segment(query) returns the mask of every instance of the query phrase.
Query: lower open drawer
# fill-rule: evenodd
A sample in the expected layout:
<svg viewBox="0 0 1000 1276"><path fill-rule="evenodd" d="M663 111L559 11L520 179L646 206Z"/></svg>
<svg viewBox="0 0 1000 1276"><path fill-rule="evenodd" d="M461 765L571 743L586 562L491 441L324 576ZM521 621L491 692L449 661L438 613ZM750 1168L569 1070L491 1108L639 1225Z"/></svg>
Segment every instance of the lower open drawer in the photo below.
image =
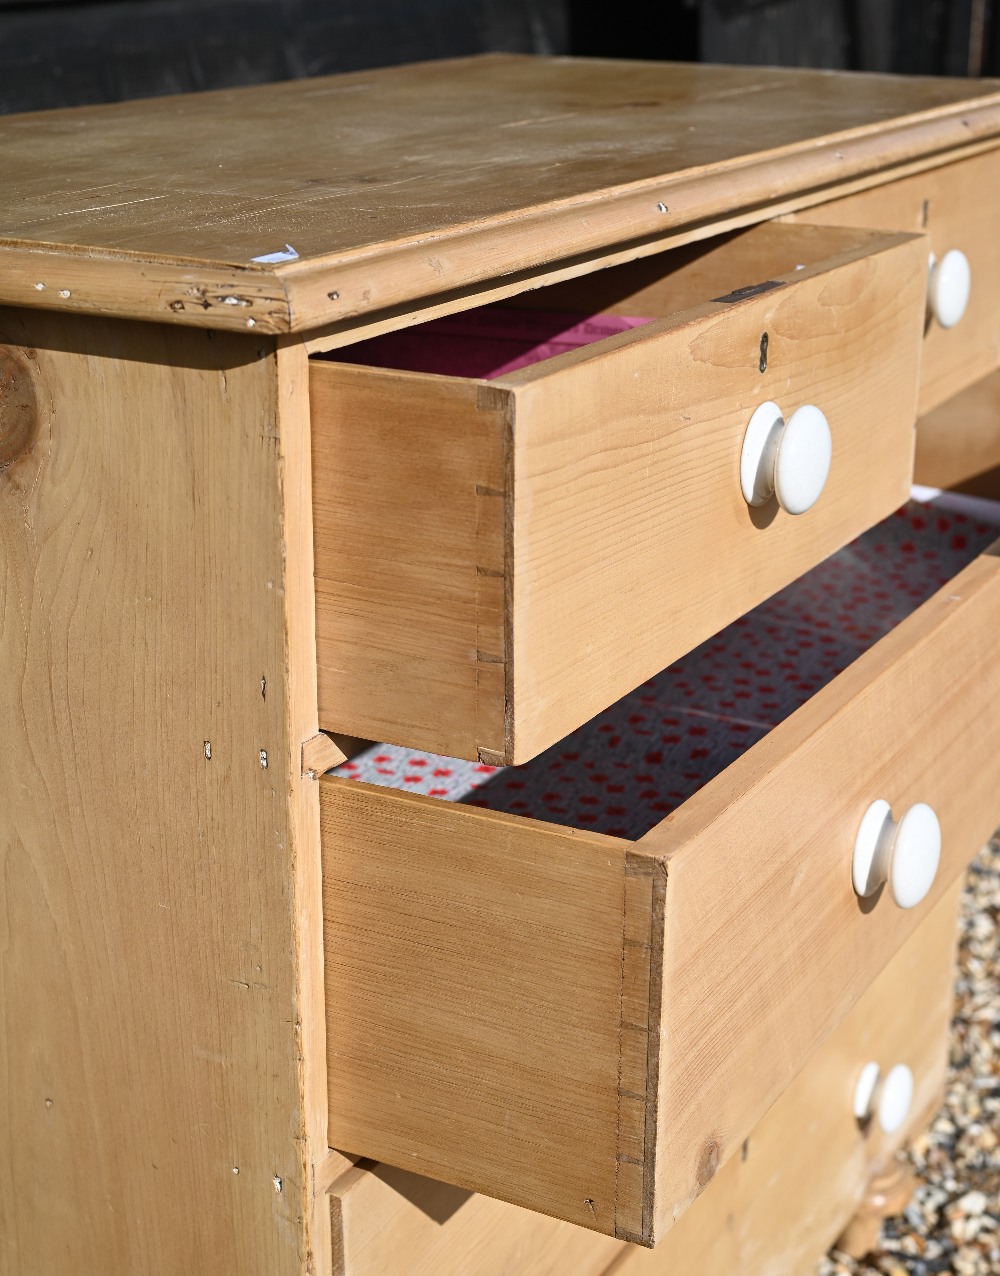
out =
<svg viewBox="0 0 1000 1276"><path fill-rule="evenodd" d="M953 991L957 899L954 887L931 912L784 1093L705 1192L655 1251L625 1246L618 1241L390 1166L363 1163L344 1172L331 1187L336 1276L381 1276L400 1271L409 1276L595 1276L762 1276L808 1272L853 1215L870 1179L884 1169L899 1146L923 1127L943 1087ZM897 1131L884 1131L878 1118L859 1123L853 1116L853 1093L861 1071L874 1061L885 1078L901 1064L911 1070L913 1093L908 1112Z"/></svg>
<svg viewBox="0 0 1000 1276"><path fill-rule="evenodd" d="M896 516L535 762L491 776L470 800L544 811L560 824L331 776L322 782L331 1145L649 1245L655 1243L713 1177L986 838L1000 814L1000 558L985 550L996 529L913 507ZM860 899L852 884L852 855L862 818L882 798L898 817L920 802L936 811L942 835L940 866L926 899L903 909L888 886ZM596 808L558 802L562 764L571 761L602 798L621 785L621 800ZM375 751L375 772L394 782L392 754ZM666 738L687 737L683 765Z"/></svg>

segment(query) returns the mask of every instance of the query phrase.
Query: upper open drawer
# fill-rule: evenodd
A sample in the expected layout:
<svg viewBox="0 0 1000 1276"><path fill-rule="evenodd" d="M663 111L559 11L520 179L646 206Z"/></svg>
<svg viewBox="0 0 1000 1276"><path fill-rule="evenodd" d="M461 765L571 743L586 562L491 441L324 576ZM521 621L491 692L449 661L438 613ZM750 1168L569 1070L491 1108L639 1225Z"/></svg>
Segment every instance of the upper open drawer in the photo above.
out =
<svg viewBox="0 0 1000 1276"><path fill-rule="evenodd" d="M916 387L927 270L926 243L919 236L789 225L767 225L530 295L531 312L478 311L474 334L535 328L508 359L472 350L460 320L375 340L311 365L320 725L330 730L494 762L529 759L883 517L906 498L912 471ZM774 496L754 506L744 496L741 469L750 416L767 401L772 444L781 443L759 467L762 482L777 470L785 506L819 497L804 513L789 514ZM623 323L641 321L629 330L505 371L553 348L530 350L538 330L588 339ZM816 413L791 415L806 404L822 410L833 443L823 487L824 429ZM603 318L581 325L564 313L568 309Z"/></svg>
<svg viewBox="0 0 1000 1276"><path fill-rule="evenodd" d="M412 757L399 767L390 747L341 769L406 791L334 776L320 781L331 1145L649 1245L659 1239L732 1154L988 836L1000 816L1000 558L983 553L996 529L913 510L882 525L533 762L489 777L460 802L443 800L456 781L457 763ZM886 881L865 862L876 832Z"/></svg>

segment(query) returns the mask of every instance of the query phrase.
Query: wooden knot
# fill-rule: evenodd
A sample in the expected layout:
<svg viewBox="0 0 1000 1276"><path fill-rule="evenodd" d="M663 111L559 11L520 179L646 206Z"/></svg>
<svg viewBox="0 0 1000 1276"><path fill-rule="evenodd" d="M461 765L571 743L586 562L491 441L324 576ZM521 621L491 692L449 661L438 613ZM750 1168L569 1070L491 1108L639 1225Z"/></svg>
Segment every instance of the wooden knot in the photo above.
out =
<svg viewBox="0 0 1000 1276"><path fill-rule="evenodd" d="M719 1145L714 1139L710 1139L704 1146L701 1152L697 1169L697 1180L700 1187L706 1186L714 1176L719 1166L720 1158L720 1150Z"/></svg>
<svg viewBox="0 0 1000 1276"><path fill-rule="evenodd" d="M6 467L27 453L33 445L39 433L40 417L32 362L25 352L15 347L0 345L0 468Z"/></svg>

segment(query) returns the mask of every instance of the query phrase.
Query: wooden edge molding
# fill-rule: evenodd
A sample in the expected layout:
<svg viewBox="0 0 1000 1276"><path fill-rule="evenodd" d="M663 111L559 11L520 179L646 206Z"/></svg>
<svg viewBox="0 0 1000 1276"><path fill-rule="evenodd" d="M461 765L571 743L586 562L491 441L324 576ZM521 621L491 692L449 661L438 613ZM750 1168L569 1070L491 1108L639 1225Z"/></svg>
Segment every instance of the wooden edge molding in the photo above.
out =
<svg viewBox="0 0 1000 1276"><path fill-rule="evenodd" d="M620 1058L618 1098L618 1134L616 1182L615 1235L620 1239L647 1246L654 1244L654 1197L659 1079L660 1011L662 1002L667 870L666 860L629 851L625 855Z"/></svg>
<svg viewBox="0 0 1000 1276"><path fill-rule="evenodd" d="M613 250L626 244L655 241L649 252L667 246L671 237L686 232L689 239L715 233L715 224L749 224L956 159L975 143L995 144L1000 130L1000 101L989 100L969 110L892 124L861 136L833 135L809 146L754 156L709 172L670 174L617 189L597 191L535 211L522 209L506 219L457 227L447 236L449 272L443 277L429 265L426 239L393 243L329 259L319 258L277 268L290 300L292 331L306 331L441 293L442 287L461 288L484 280L485 262L492 278L557 262L570 243L579 254ZM327 298L332 290L337 294L338 315Z"/></svg>
<svg viewBox="0 0 1000 1276"><path fill-rule="evenodd" d="M1000 138L1000 97L992 96L737 159L713 170L667 174L622 186L588 191L537 209L514 209L504 215L456 227L440 238L426 235L268 269L228 262L153 258L136 252L99 253L70 247L19 241L0 242L0 303L259 333L300 333L352 321L354 327L385 310L474 285L471 296L485 293L490 279L547 267L562 257L569 242L579 254L607 254L632 243L631 256L661 250L682 235L688 240L770 218L957 159L975 148L986 149ZM329 341L326 348L359 338L357 333ZM581 269L594 269L603 264L599 256ZM533 286L523 279L510 293ZM478 303L466 297L454 310ZM438 251L428 254L430 239Z"/></svg>
<svg viewBox="0 0 1000 1276"><path fill-rule="evenodd" d="M795 214L844 197L994 149L998 139L990 138L938 155L913 160L880 174L865 174L836 184L754 205L733 212L695 220L655 234L631 238L511 270L492 280L476 280L395 303L385 303L357 315L315 323L306 330L303 340L310 354L328 352L367 338L515 296L710 238Z"/></svg>
<svg viewBox="0 0 1000 1276"><path fill-rule="evenodd" d="M0 241L0 304L90 315L161 322L238 332L251 335L288 333L291 329L291 308L285 286L277 271L210 261L172 262L125 252L111 254L59 245L50 246Z"/></svg>

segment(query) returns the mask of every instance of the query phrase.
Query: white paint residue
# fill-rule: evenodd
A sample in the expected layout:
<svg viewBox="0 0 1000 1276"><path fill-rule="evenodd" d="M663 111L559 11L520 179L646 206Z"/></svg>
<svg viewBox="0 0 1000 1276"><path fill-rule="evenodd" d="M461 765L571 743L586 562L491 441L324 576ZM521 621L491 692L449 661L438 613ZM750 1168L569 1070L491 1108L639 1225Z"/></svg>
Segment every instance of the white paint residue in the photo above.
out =
<svg viewBox="0 0 1000 1276"><path fill-rule="evenodd" d="M295 260L299 257L298 253L290 244L286 244L284 249L271 253L255 257L251 260L256 263L269 264Z"/></svg>

